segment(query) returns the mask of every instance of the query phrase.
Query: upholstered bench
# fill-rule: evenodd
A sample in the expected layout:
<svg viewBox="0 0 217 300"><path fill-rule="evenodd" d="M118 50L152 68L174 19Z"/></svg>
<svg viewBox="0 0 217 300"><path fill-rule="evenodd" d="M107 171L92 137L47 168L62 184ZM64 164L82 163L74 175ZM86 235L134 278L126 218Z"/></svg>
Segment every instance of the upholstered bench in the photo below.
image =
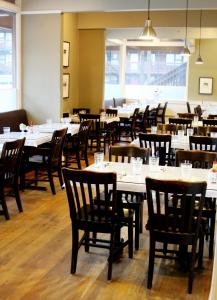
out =
<svg viewBox="0 0 217 300"><path fill-rule="evenodd" d="M11 131L20 131L19 126L22 122L23 123L26 125L28 125L28 120L26 110L22 109L17 109L19 110L16 110L5 112L0 113L0 133L4 132L3 131L3 127L10 127Z"/></svg>

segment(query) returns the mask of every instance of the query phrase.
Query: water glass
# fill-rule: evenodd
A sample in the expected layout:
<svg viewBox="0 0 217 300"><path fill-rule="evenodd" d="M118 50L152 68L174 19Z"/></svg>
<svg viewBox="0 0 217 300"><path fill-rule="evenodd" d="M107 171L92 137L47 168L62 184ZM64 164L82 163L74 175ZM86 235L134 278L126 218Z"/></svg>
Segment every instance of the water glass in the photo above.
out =
<svg viewBox="0 0 217 300"><path fill-rule="evenodd" d="M193 119L194 123L198 123L198 116L194 116L194 121Z"/></svg>
<svg viewBox="0 0 217 300"><path fill-rule="evenodd" d="M193 128L187 128L187 136L192 136L193 134Z"/></svg>
<svg viewBox="0 0 217 300"><path fill-rule="evenodd" d="M190 176L192 167L192 163L188 162L184 162L182 163L181 164L181 175L182 179L190 179Z"/></svg>
<svg viewBox="0 0 217 300"><path fill-rule="evenodd" d="M150 156L149 159L149 166L150 170L157 170L158 169L159 161L159 157L155 156Z"/></svg>
<svg viewBox="0 0 217 300"><path fill-rule="evenodd" d="M210 137L216 138L217 136L217 132L210 132Z"/></svg>
<svg viewBox="0 0 217 300"><path fill-rule="evenodd" d="M157 126L151 126L151 132L152 134L156 134L157 132Z"/></svg>
<svg viewBox="0 0 217 300"><path fill-rule="evenodd" d="M50 125L51 123L52 125L52 119L48 119L47 118L46 123Z"/></svg>
<svg viewBox="0 0 217 300"><path fill-rule="evenodd" d="M132 168L132 172L134 175L138 175L141 174L141 170L142 166L143 163L142 158L139 157L135 158L137 157L132 157L131 160Z"/></svg>
<svg viewBox="0 0 217 300"><path fill-rule="evenodd" d="M104 158L104 153L102 152L95 152L94 155L94 164L98 166L103 162Z"/></svg>
<svg viewBox="0 0 217 300"><path fill-rule="evenodd" d="M10 127L3 127L3 133L6 134L10 133Z"/></svg>

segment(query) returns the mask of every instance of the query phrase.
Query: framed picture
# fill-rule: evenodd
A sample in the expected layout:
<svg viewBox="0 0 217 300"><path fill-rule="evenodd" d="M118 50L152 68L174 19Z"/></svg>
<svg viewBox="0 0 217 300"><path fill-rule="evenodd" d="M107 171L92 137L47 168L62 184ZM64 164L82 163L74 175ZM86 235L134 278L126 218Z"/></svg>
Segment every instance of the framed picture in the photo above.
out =
<svg viewBox="0 0 217 300"><path fill-rule="evenodd" d="M63 44L63 67L68 67L69 65L69 56L70 46L70 42L68 42L64 41Z"/></svg>
<svg viewBox="0 0 217 300"><path fill-rule="evenodd" d="M199 80L199 94L205 94L210 95L212 94L213 86L213 78L211 77L200 77Z"/></svg>
<svg viewBox="0 0 217 300"><path fill-rule="evenodd" d="M68 73L64 74L63 75L63 88L62 95L63 93L63 98L69 98L69 92L70 78L70 74Z"/></svg>

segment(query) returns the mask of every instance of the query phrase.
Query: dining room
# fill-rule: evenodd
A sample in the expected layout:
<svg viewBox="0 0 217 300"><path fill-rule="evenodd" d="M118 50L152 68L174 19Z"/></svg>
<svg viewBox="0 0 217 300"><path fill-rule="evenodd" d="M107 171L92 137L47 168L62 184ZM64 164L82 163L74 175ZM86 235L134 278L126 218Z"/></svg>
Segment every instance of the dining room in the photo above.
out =
<svg viewBox="0 0 217 300"><path fill-rule="evenodd" d="M67 0L55 1L12 0L0 2L0 102L0 209L1 243L0 250L1 271L0 288L1 299L141 299L215 299L217 291L215 285L217 275L216 262L217 249L215 241L217 182L216 172L217 122L216 58L216 3L191 0L182 1L174 0L172 5L168 0L106 1L99 6L98 1L88 0L85 4Z"/></svg>

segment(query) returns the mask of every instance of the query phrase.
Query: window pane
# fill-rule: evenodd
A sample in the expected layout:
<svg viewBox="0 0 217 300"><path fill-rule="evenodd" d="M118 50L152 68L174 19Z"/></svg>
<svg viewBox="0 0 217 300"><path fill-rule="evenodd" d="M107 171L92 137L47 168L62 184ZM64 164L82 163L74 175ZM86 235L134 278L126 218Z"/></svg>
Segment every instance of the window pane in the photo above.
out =
<svg viewBox="0 0 217 300"><path fill-rule="evenodd" d="M14 18L15 18L14 14L9 13L1 11L0 20L0 89L9 88L15 87L16 82L15 81L15 59L14 61L15 53L15 47L14 40L15 42L14 25Z"/></svg>
<svg viewBox="0 0 217 300"><path fill-rule="evenodd" d="M105 99L111 99L114 97L120 97L120 47L118 46L107 46L105 56Z"/></svg>

